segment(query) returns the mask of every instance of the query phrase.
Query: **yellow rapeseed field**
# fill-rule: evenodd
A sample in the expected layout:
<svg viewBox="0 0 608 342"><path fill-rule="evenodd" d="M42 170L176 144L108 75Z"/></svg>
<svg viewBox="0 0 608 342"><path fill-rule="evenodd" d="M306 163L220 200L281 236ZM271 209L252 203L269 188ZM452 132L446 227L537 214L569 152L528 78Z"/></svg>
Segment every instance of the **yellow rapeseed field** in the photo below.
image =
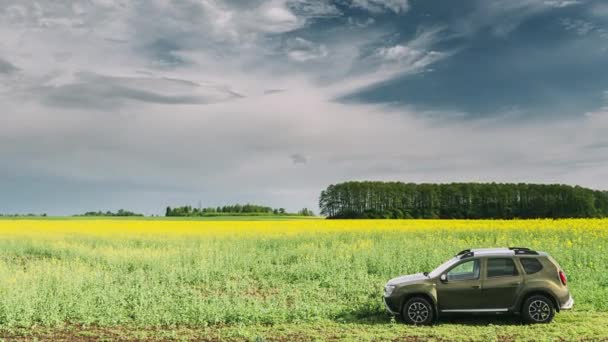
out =
<svg viewBox="0 0 608 342"><path fill-rule="evenodd" d="M60 238L64 234L78 234L94 236L122 236L161 235L166 237L173 236L194 235L204 237L242 236L277 236L342 232L360 233L394 231L394 232L439 231L447 230L454 232L492 231L503 234L514 230L523 231L566 231L579 235L603 236L608 233L608 219L573 219L553 220L549 219L527 220L325 220L247 221L203 221L139 220L102 219L30 220L0 220L0 233L3 238L8 238L12 235Z"/></svg>
<svg viewBox="0 0 608 342"><path fill-rule="evenodd" d="M388 320L380 298L385 281L398 275L430 270L460 250L469 248L504 246L525 246L549 252L559 261L568 274L577 309L590 312L608 310L608 275L604 269L608 262L608 219L538 220L355 220L217 221L77 219L30 220L0 220L0 328L14 327L51 326L68 323L108 326L205 326L217 324L275 324L320 322L363 322L369 320Z"/></svg>

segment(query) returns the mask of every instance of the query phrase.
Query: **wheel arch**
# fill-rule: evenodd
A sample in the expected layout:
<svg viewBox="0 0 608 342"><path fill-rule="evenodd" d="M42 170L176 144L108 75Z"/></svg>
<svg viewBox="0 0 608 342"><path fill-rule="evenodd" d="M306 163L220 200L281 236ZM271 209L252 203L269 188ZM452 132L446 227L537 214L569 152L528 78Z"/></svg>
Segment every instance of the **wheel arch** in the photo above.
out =
<svg viewBox="0 0 608 342"><path fill-rule="evenodd" d="M412 298L417 297L421 297L425 299L431 303L435 321L438 317L438 313L439 311L437 306L437 302L435 298L435 297L428 293L424 292L415 292L411 293L407 293L405 296L404 294L399 310L400 308L400 313L403 313L403 310L406 303Z"/></svg>
<svg viewBox="0 0 608 342"><path fill-rule="evenodd" d="M523 310L523 306L526 300L531 297L537 295L541 295L546 297L550 299L553 304L556 312L560 312L560 307L558 303L557 298L549 291L541 289L535 289L527 292L520 296L520 299L515 308L520 314Z"/></svg>

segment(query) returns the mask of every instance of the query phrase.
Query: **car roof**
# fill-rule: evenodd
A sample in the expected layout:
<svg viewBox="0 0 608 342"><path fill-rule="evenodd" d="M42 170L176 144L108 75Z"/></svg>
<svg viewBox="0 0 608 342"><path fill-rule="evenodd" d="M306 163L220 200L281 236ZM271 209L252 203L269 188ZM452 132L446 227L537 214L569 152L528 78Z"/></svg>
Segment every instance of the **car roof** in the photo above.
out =
<svg viewBox="0 0 608 342"><path fill-rule="evenodd" d="M541 252L535 251L529 248L523 247L506 247L502 248L483 248L471 249L462 251L457 254L461 259L476 256L474 257L493 256L511 256L522 255L526 256L532 255L543 256L547 256L546 252Z"/></svg>

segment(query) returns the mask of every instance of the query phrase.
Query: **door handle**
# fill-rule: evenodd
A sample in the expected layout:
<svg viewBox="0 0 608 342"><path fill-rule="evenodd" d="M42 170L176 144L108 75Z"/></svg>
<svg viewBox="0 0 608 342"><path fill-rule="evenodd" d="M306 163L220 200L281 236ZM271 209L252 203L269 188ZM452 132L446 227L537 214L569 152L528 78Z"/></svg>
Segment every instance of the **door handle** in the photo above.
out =
<svg viewBox="0 0 608 342"><path fill-rule="evenodd" d="M474 289L478 289L481 287L478 285L477 285L470 286Z"/></svg>

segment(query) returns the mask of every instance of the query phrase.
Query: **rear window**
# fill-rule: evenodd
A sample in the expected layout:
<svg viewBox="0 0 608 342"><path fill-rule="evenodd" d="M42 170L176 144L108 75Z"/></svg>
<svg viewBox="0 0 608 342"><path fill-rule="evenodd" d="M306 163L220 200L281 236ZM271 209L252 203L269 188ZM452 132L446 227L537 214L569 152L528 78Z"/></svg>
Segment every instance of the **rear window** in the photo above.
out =
<svg viewBox="0 0 608 342"><path fill-rule="evenodd" d="M524 269L526 274L531 274L536 273L542 270L543 267L539 260L535 258L520 258L520 261Z"/></svg>
<svg viewBox="0 0 608 342"><path fill-rule="evenodd" d="M489 258L487 264L487 278L495 277L510 276L514 276L518 275L517 269L512 259L508 258Z"/></svg>

